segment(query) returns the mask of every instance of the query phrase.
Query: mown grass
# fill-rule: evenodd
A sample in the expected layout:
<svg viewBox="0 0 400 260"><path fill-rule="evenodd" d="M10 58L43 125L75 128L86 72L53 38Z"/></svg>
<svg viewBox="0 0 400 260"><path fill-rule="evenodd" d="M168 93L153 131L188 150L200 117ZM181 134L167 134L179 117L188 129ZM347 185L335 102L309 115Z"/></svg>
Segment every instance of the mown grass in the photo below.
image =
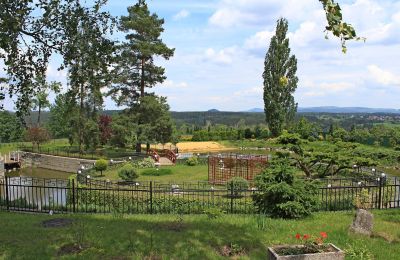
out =
<svg viewBox="0 0 400 260"><path fill-rule="evenodd" d="M124 217L116 215L76 215L56 216L10 213L0 212L1 225L0 232L0 259L164 259L226 259L220 252L224 246L234 246L241 249L242 255L234 259L266 259L266 250L268 246L282 244L292 244L299 243L293 237L296 233L305 234L319 234L322 230L328 233L328 241L349 252L346 259L397 259L400 254L400 211L396 210L374 211L375 216L374 235L370 238L349 233L348 229L354 214L349 212L325 213L320 213L302 220L284 220L263 218L263 228L259 228L261 221L255 216L244 216L226 215L212 221L205 215L183 216L183 221L177 223L177 216L171 215L137 215ZM41 223L45 220L60 217L68 218L79 224L74 227L52 228L44 228ZM77 237L83 237L84 250L79 253L61 254L60 248L66 245L78 243ZM361 258L362 254L371 258Z"/></svg>
<svg viewBox="0 0 400 260"><path fill-rule="evenodd" d="M173 172L168 175L159 176L143 175L141 174L147 169L138 169L139 176L138 181L149 181L172 182L177 181L181 182L202 181L208 181L208 165L186 166L188 165L176 165L172 166L164 166L160 169L169 169ZM93 177L100 179L119 180L121 179L118 174L119 167L114 167L104 172L102 177L99 172Z"/></svg>

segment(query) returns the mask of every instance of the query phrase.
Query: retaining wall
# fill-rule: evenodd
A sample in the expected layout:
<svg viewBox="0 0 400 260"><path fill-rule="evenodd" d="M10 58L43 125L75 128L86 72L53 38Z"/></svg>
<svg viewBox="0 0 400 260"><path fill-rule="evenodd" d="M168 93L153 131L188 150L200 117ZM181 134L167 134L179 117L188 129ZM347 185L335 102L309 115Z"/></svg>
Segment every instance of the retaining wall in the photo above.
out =
<svg viewBox="0 0 400 260"><path fill-rule="evenodd" d="M92 167L96 160L92 160L73 158L56 156L48 155L33 153L28 153L26 152L24 156L26 161L26 158L33 158L34 162L37 167L53 170L61 171L65 172L74 173L83 166L87 167L88 166Z"/></svg>
<svg viewBox="0 0 400 260"><path fill-rule="evenodd" d="M0 157L0 177L4 177L5 168L4 167L4 158Z"/></svg>

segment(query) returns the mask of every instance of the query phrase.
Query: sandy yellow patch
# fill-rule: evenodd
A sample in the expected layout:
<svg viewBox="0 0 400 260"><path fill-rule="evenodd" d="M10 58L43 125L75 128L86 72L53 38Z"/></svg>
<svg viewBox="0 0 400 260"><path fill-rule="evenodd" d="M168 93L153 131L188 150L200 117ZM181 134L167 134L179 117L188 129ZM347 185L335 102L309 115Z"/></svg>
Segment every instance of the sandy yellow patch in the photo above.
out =
<svg viewBox="0 0 400 260"><path fill-rule="evenodd" d="M232 150L232 148L227 147L217 142L209 141L205 141L207 142L182 142L177 144L177 146L179 150L179 152L212 152L228 150ZM163 146L160 144L156 146L152 144L152 148L154 148L163 149ZM164 148L169 149L171 145L170 144L166 144L165 146L164 144Z"/></svg>

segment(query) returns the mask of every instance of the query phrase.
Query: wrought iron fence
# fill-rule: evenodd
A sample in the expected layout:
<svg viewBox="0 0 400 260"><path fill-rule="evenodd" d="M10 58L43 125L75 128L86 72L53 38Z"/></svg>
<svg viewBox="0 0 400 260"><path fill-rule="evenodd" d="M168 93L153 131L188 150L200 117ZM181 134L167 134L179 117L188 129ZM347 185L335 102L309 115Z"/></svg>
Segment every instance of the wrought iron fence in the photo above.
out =
<svg viewBox="0 0 400 260"><path fill-rule="evenodd" d="M50 211L63 213L70 212L97 213L148 214L178 213L183 214L200 214L211 208L218 208L222 211L233 214L251 214L256 212L252 199L252 195L258 192L255 188L240 190L229 189L226 185L211 186L208 182L163 183L154 181L126 182L117 182L94 180L79 175L77 179L64 180L50 179L42 179L22 177L12 177L0 178L0 208L4 210L42 212ZM329 211L349 210L354 209L354 201L362 192L368 194L369 199L367 207L373 209L400 208L400 181L396 178L383 178L376 182L353 185L351 180L320 181L319 196L320 211Z"/></svg>

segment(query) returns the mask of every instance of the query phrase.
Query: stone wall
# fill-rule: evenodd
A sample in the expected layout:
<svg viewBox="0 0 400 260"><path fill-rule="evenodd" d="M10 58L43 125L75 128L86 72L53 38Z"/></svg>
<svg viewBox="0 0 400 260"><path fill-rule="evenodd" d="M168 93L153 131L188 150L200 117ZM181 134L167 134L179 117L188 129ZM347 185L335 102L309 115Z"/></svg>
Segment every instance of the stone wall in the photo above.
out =
<svg viewBox="0 0 400 260"><path fill-rule="evenodd" d="M4 171L5 173L4 164L4 160L1 156L0 158L0 177L4 177Z"/></svg>
<svg viewBox="0 0 400 260"><path fill-rule="evenodd" d="M24 165L29 167L29 164L34 163L38 167L47 169L60 171L72 173L76 173L81 166L90 167L95 163L95 160L91 160L74 158L56 156L33 153L24 153L23 157Z"/></svg>

